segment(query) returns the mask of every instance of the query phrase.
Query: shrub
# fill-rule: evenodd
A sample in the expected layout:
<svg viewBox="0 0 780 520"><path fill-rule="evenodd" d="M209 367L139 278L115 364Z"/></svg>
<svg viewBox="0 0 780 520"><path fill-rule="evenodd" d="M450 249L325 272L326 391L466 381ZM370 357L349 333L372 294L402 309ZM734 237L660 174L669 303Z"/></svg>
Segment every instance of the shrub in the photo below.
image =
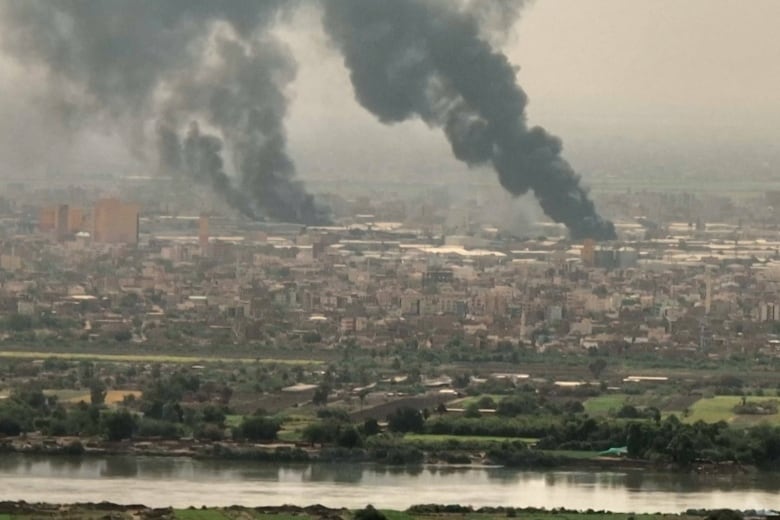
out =
<svg viewBox="0 0 780 520"><path fill-rule="evenodd" d="M354 515L354 520L387 520L387 517L381 512L377 510L370 504L363 509L356 511Z"/></svg>
<svg viewBox="0 0 780 520"><path fill-rule="evenodd" d="M276 439L280 426L279 422L273 418L260 416L251 416L245 418L237 429L238 437L244 439L251 441L271 441Z"/></svg>

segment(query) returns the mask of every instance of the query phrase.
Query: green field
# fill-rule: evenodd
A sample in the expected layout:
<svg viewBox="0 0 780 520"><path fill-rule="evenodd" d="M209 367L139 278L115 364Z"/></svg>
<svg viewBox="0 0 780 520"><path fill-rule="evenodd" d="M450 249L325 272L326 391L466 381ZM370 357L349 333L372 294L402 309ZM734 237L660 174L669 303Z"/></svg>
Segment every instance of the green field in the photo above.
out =
<svg viewBox="0 0 780 520"><path fill-rule="evenodd" d="M244 419L243 415L230 414L225 416L225 424L230 427L236 427L240 425Z"/></svg>
<svg viewBox="0 0 780 520"><path fill-rule="evenodd" d="M490 397L496 404L500 402L506 396L497 394L482 394L477 396L471 396L457 399L452 401L448 403L448 406L454 408L465 408L473 404L478 404L480 400L486 397Z"/></svg>
<svg viewBox="0 0 780 520"><path fill-rule="evenodd" d="M737 396L717 396L713 397L700 399L690 407L690 413L684 420L689 423L693 423L700 420L709 423L713 423L721 421L725 421L731 424L748 426L764 422L775 425L780 425L780 413L768 415L740 415L734 413L734 407L741 403L743 397ZM747 398L748 402L777 401L778 397L754 397L752 396Z"/></svg>
<svg viewBox="0 0 780 520"><path fill-rule="evenodd" d="M77 402L82 399L86 402L90 402L90 394L88 389L73 390L63 389L46 389L42 392L48 396L56 396L60 402Z"/></svg>
<svg viewBox="0 0 780 520"><path fill-rule="evenodd" d="M321 364L321 361L306 359L240 358L222 357L205 357L143 354L104 354L82 353L42 352L14 351L0 351L0 358L33 359L42 359L51 358L77 360L86 360L116 362L137 362L160 363L190 364L214 362L241 363L280 364L287 365L306 365Z"/></svg>
<svg viewBox="0 0 780 520"><path fill-rule="evenodd" d="M282 429L279 431L278 436L279 440L286 442L300 442L302 439L302 433L305 428L318 420L313 415L295 414L290 414L285 416L282 425Z"/></svg>
<svg viewBox="0 0 780 520"><path fill-rule="evenodd" d="M507 437L493 436L468 436L440 434L416 434L406 433L403 438L406 441L418 443L442 443L451 441L468 442L497 443L517 441L521 441L532 446L539 439L531 438Z"/></svg>
<svg viewBox="0 0 780 520"><path fill-rule="evenodd" d="M599 452L593 451L569 450L540 450L544 453L548 455L573 459L590 459L595 458L599 456Z"/></svg>
<svg viewBox="0 0 780 520"><path fill-rule="evenodd" d="M178 520L222 520L232 518L225 513L216 509L186 509L182 510L175 510L175 518Z"/></svg>
<svg viewBox="0 0 780 520"><path fill-rule="evenodd" d="M583 404L585 410L588 414L596 416L601 415L606 415L611 411L618 411L623 405L628 403L631 396L627 394L607 394L587 399Z"/></svg>

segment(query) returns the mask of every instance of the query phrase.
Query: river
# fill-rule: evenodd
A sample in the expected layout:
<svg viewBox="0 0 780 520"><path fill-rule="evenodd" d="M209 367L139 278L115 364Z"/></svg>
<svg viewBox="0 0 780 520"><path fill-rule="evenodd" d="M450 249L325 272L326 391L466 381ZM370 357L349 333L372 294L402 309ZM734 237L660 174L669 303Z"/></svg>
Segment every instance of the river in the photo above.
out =
<svg viewBox="0 0 780 520"><path fill-rule="evenodd" d="M30 456L4 453L0 458L0 499L54 502L88 502L107 501L124 504L143 504L156 507L220 506L237 505L308 505L317 503L332 507L362 507L369 503L382 508L404 509L414 504L431 503L489 506L592 508L624 512L679 512L691 508L727 508L750 509L775 508L780 507L780 474L767 474L704 476L646 472L521 471L502 468L454 468L448 467L390 468L371 465L341 464L286 465L227 461L201 461L184 458L115 456L82 458Z"/></svg>

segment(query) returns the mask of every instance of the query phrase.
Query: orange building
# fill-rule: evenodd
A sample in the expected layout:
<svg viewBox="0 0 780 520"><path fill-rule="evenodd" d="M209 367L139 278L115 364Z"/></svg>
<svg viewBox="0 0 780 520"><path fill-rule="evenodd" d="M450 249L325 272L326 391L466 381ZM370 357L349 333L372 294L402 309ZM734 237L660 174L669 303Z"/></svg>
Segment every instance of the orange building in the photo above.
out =
<svg viewBox="0 0 780 520"><path fill-rule="evenodd" d="M77 208L71 207L68 214L68 232L74 234L85 230L84 213L81 208Z"/></svg>
<svg viewBox="0 0 780 520"><path fill-rule="evenodd" d="M55 218L55 234L57 240L62 241L68 236L69 214L69 205L60 205L56 207Z"/></svg>
<svg viewBox="0 0 780 520"><path fill-rule="evenodd" d="M39 231L44 232L49 232L54 231L56 224L57 207L44 207L39 210L38 221L38 227Z"/></svg>
<svg viewBox="0 0 780 520"><path fill-rule="evenodd" d="M58 240L63 240L67 237L76 233L84 229L84 218L83 211L79 208L75 208L65 204L46 207L39 209L38 226L40 232L53 232Z"/></svg>
<svg viewBox="0 0 780 520"><path fill-rule="evenodd" d="M587 266L593 266L595 263L595 248L596 242L592 239L584 239L583 246L581 252L581 256L583 263Z"/></svg>
<svg viewBox="0 0 780 520"><path fill-rule="evenodd" d="M103 243L116 243L137 244L139 231L139 205L130 203L123 203L117 198L105 198L97 201L92 215L93 227L92 237L93 241Z"/></svg>

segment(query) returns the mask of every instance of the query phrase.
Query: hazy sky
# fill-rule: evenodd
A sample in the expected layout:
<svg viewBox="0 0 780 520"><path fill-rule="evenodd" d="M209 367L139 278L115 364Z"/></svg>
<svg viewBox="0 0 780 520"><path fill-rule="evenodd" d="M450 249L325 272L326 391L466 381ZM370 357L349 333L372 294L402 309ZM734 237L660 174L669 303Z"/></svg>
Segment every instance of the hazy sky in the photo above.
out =
<svg viewBox="0 0 780 520"><path fill-rule="evenodd" d="M756 149L761 164L777 156L774 131L780 122L780 38L776 28L780 15L780 0L540 0L530 3L502 47L519 69L518 79L530 98L529 119L563 138L570 162L586 170L622 167L610 155L630 157L637 149L650 156L690 146L698 155L711 147L723 155L733 149ZM349 79L338 55L330 49L314 12L303 12L288 26L278 30L299 59L298 77L289 93L293 99L288 127L291 153L303 178L320 175L347 177L368 172L393 174L417 169L424 172L464 169L451 158L442 134L416 122L384 127L354 102ZM69 162L86 168L127 165L130 157L112 138L93 137L69 143L46 138L49 122L41 116L43 77L0 58L0 118L3 123L0 146L6 170L22 171L45 156L50 169Z"/></svg>
<svg viewBox="0 0 780 520"><path fill-rule="evenodd" d="M529 116L532 123L539 124L563 138L572 156L587 154L589 147L614 140L631 147L655 140L656 148L679 139L701 146L714 141L772 141L780 119L780 38L776 29L780 14L780 2L771 0L538 0L527 7L503 48L519 69L518 80L530 97ZM421 125L401 125L389 129L380 126L350 101L349 82L337 56L324 50L324 35L313 29L292 40L299 55L314 58L301 63L291 124L294 146L317 151L315 160L329 170L332 164L369 164L368 149L352 150L338 146L343 138L363 143L391 162L394 156L402 163L421 156L436 164L450 164L446 145L438 132L430 132ZM311 159L307 153L300 161Z"/></svg>

